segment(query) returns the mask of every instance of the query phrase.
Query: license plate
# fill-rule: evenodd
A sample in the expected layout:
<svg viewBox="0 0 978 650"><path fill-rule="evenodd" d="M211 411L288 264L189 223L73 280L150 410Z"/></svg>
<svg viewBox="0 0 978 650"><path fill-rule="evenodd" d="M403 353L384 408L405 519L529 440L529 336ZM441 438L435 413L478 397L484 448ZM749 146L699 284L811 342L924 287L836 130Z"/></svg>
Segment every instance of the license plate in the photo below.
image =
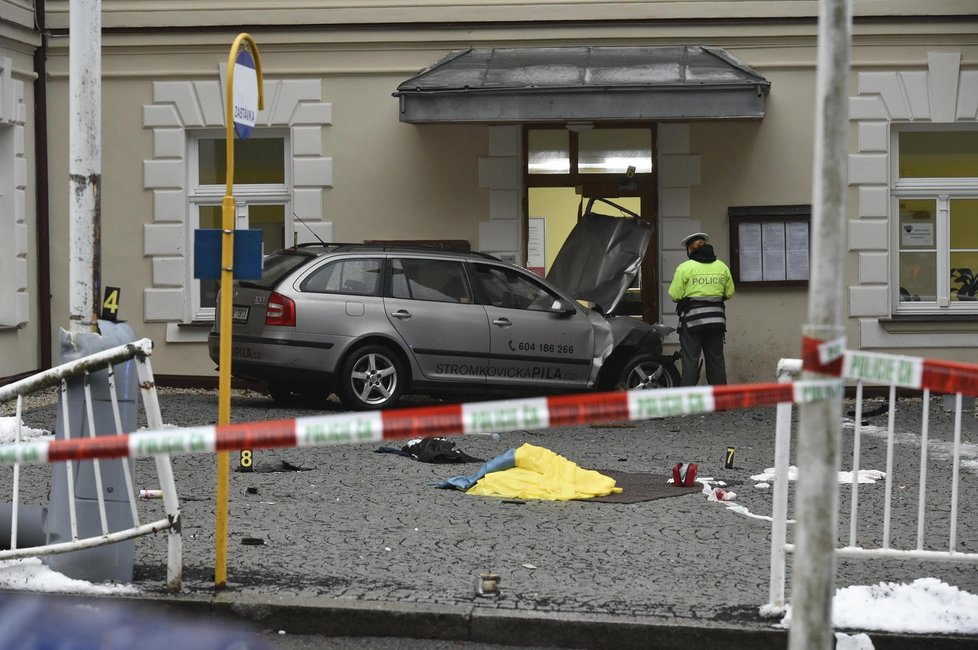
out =
<svg viewBox="0 0 978 650"><path fill-rule="evenodd" d="M250 307L246 306L232 306L232 318L233 322L239 323L243 323L247 322Z"/></svg>

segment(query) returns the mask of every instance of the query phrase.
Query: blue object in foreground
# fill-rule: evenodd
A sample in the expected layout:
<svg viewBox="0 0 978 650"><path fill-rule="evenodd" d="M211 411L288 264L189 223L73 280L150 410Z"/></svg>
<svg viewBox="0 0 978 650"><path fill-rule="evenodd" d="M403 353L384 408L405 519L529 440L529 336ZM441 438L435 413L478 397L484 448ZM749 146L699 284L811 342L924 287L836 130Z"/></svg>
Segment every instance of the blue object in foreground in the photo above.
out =
<svg viewBox="0 0 978 650"><path fill-rule="evenodd" d="M434 485L440 488L453 488L461 490L467 490L488 473L512 468L516 466L515 449L511 449L506 452L487 461L475 472L467 476L458 476L450 478Z"/></svg>
<svg viewBox="0 0 978 650"><path fill-rule="evenodd" d="M0 650L172 650L176 648L206 648L210 650L269 650L269 646L260 639L255 631L243 626L207 618L188 618L185 612L160 613L126 603L108 602L104 599L88 599L59 596L15 595L7 593L0 600Z"/></svg>

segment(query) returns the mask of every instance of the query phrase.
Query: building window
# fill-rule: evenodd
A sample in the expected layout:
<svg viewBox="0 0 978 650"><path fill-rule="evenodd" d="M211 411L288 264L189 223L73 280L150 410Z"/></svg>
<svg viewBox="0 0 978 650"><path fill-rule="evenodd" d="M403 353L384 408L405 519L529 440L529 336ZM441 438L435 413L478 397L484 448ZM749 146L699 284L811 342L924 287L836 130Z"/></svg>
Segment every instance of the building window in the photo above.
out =
<svg viewBox="0 0 978 650"><path fill-rule="evenodd" d="M582 131L579 135L578 170L582 174L606 173L619 174L652 173L652 142L648 128L634 129L624 129L599 129Z"/></svg>
<svg viewBox="0 0 978 650"><path fill-rule="evenodd" d="M905 131L899 133L899 178L978 178L978 131Z"/></svg>
<svg viewBox="0 0 978 650"><path fill-rule="evenodd" d="M897 209L895 243L898 286L897 311L901 313L978 313L978 168L978 131L919 130L898 132L898 175L893 196Z"/></svg>
<svg viewBox="0 0 978 650"><path fill-rule="evenodd" d="M527 129L527 173L531 175L560 174L647 174L652 172L653 161L652 135L649 128L610 128L569 130L555 127Z"/></svg>
<svg viewBox="0 0 978 650"><path fill-rule="evenodd" d="M291 222L285 216L291 212L285 161L289 159L287 135L269 129L246 140L236 140L234 147L234 169L235 229L262 229L263 254L282 248L291 240ZM227 155L225 138L210 131L193 134L191 150L192 154L191 180L189 196L190 210L188 233L192 244L193 232L199 228L222 228L222 201L226 191ZM205 321L214 319L219 284L217 280L193 280L191 293L193 321ZM189 255L188 277L193 277L193 257Z"/></svg>

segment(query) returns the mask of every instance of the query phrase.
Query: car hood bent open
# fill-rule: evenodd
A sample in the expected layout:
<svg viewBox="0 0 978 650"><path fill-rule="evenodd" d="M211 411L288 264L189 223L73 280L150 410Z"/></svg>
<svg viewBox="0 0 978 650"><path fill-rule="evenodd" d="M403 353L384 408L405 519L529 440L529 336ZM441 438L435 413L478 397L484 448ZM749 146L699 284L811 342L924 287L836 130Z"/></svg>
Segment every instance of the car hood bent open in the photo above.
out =
<svg viewBox="0 0 978 650"><path fill-rule="evenodd" d="M556 257L547 277L549 281L576 299L594 303L601 312L607 314L613 311L637 275L654 230L653 225L621 207L631 216L608 216L591 211L593 199L587 211L574 227ZM619 208L616 204L604 201Z"/></svg>

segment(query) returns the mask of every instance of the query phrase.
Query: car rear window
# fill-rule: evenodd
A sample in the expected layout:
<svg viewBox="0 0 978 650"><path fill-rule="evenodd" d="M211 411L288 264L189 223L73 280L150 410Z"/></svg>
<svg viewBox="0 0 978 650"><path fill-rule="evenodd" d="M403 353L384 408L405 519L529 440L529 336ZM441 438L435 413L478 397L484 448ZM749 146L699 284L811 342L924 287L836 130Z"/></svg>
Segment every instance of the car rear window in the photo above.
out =
<svg viewBox="0 0 978 650"><path fill-rule="evenodd" d="M304 291L322 293L338 293L356 295L376 295L379 289L383 266L383 260L379 258L354 258L334 261L322 265L310 274L300 285L300 290Z"/></svg>
<svg viewBox="0 0 978 650"><path fill-rule="evenodd" d="M264 257L262 265L262 277L257 280L241 281L242 285L257 287L270 290L279 284L283 278L298 268L313 260L317 256L313 254L296 251L283 250L272 253Z"/></svg>

